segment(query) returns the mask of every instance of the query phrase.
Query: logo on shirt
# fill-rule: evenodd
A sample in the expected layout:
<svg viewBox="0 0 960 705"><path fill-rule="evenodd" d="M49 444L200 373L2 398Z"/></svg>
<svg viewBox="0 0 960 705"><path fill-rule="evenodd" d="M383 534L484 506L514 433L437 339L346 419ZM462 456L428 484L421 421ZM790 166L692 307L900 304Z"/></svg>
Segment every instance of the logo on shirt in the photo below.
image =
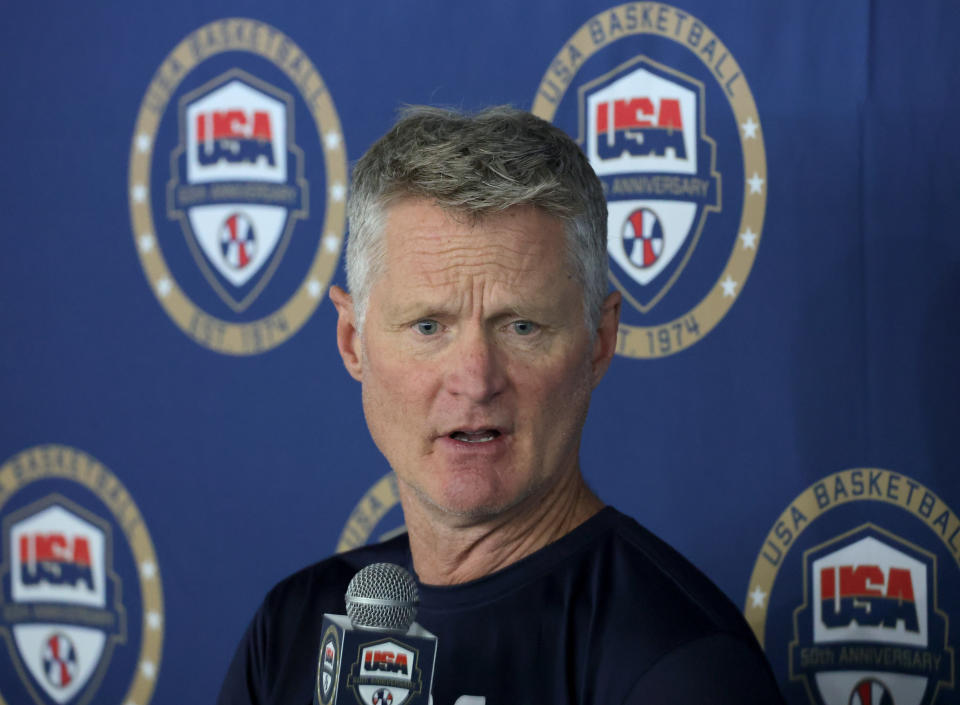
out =
<svg viewBox="0 0 960 705"><path fill-rule="evenodd" d="M0 633L19 681L1 683L0 701L46 705L120 699L121 693L114 684L129 685L125 701L149 702L158 670L162 641L162 598L152 545L135 504L115 476L89 456L63 446L42 446L21 453L0 467L0 506L3 515L0 574Z"/></svg>
<svg viewBox="0 0 960 705"><path fill-rule="evenodd" d="M179 327L198 343L223 354L247 355L267 351L292 337L313 313L337 264L345 225L346 161L338 117L324 82L306 55L277 29L249 19L229 19L210 23L185 38L166 58L147 91L139 112L130 155L129 199L134 238L144 271L160 304Z"/></svg>
<svg viewBox="0 0 960 705"><path fill-rule="evenodd" d="M753 264L762 229L766 199L766 158L757 109L743 73L728 49L702 22L677 8L661 3L619 5L592 17L566 42L544 75L535 97L533 112L566 128L578 141L602 183L608 206L607 234L610 278L625 300L616 352L629 357L651 358L669 355L694 345L722 319L741 292Z"/></svg>
<svg viewBox="0 0 960 705"><path fill-rule="evenodd" d="M348 686L352 688L360 702L371 705L403 705L414 696L422 693L422 676L418 661L419 657L418 650L393 639L383 639L360 646L357 662L353 664L348 680Z"/></svg>
<svg viewBox="0 0 960 705"><path fill-rule="evenodd" d="M795 500L773 528L755 564L745 614L765 649L786 693L803 692L806 701L816 705L924 705L935 703L943 687L953 687L955 663L948 616L960 607L958 562L960 522L950 509L919 483L888 470L856 469L837 473L814 485ZM930 531L921 530L921 522L940 536L940 545L930 541ZM789 550L796 544L805 547L801 554ZM809 545L812 534L825 540ZM816 532L804 532L815 521ZM779 615L772 624L767 615Z"/></svg>

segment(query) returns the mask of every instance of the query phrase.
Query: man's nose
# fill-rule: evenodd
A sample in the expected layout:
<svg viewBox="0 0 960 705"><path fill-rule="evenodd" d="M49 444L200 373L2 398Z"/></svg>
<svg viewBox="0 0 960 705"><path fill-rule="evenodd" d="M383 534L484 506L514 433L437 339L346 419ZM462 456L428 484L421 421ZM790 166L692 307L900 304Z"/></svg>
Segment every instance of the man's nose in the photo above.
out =
<svg viewBox="0 0 960 705"><path fill-rule="evenodd" d="M462 332L456 345L452 346L447 363L448 367L445 382L446 390L453 395L463 397L475 402L485 402L498 395L505 388L507 379L502 355L488 332L480 329L471 328Z"/></svg>

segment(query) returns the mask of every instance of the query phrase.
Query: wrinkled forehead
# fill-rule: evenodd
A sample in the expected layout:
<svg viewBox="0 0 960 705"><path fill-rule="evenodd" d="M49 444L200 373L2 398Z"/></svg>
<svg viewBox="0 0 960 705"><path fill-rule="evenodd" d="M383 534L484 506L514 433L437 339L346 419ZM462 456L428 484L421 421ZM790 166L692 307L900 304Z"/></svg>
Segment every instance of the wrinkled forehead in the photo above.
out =
<svg viewBox="0 0 960 705"><path fill-rule="evenodd" d="M418 260L422 266L429 266L430 261L479 265L486 261L491 263L529 260L551 261L566 254L566 239L563 221L534 206L519 205L495 212L476 212L445 208L424 199L405 199L394 203L386 210L383 238L385 264L395 266L412 259Z"/></svg>
<svg viewBox="0 0 960 705"><path fill-rule="evenodd" d="M571 299L582 297L582 289L568 262L562 221L532 206L519 206L479 218L452 212L425 201L407 201L392 208L385 223L383 268L373 285L378 305L389 307L395 300L428 299L435 301L442 296L474 299L479 293L488 305L539 301L542 309L551 301L562 307L571 306Z"/></svg>
<svg viewBox="0 0 960 705"><path fill-rule="evenodd" d="M473 233L478 236L500 232L509 232L511 238L521 245L527 241L538 245L542 235L547 235L554 240L554 246L560 248L565 247L565 234L566 220L550 213L537 205L520 204L494 209L477 209L447 205L425 198L413 196L404 196L387 201L383 210L385 234L393 233L395 240L402 241L409 232L409 226L415 224L435 226L435 236Z"/></svg>

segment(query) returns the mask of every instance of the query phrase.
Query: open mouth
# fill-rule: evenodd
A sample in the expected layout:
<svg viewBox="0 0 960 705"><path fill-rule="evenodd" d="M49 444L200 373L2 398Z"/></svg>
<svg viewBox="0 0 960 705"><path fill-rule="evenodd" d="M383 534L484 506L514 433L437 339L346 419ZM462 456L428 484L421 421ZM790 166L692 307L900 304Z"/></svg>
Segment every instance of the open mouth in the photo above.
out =
<svg viewBox="0 0 960 705"><path fill-rule="evenodd" d="M472 432L458 431L451 432L448 437L454 440L469 443L484 443L492 441L502 434L494 429L486 429L479 431Z"/></svg>

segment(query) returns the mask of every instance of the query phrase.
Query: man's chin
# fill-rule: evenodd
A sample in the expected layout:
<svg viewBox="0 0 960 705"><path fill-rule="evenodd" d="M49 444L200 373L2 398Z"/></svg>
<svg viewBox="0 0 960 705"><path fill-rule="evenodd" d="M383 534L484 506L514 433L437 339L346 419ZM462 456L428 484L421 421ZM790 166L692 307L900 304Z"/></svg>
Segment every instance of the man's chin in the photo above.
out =
<svg viewBox="0 0 960 705"><path fill-rule="evenodd" d="M418 500L436 513L457 521L461 525L477 524L495 520L508 514L526 498L527 493L508 493L488 487L466 486L462 481L432 492L425 491L421 488L413 487Z"/></svg>

